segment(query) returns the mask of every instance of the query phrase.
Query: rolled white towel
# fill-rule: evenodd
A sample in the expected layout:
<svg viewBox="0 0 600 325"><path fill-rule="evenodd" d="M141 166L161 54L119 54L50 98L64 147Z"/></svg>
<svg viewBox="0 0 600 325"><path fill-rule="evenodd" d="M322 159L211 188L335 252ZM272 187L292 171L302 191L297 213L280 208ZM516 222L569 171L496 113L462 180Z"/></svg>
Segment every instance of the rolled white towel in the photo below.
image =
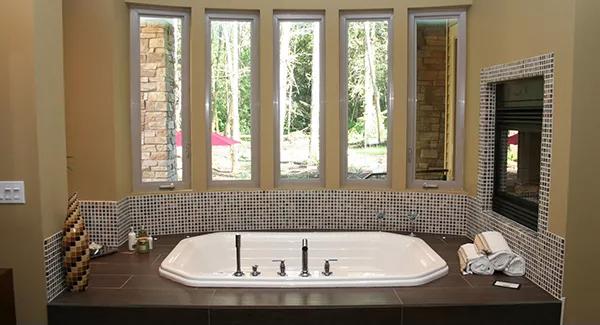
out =
<svg viewBox="0 0 600 325"><path fill-rule="evenodd" d="M521 276L525 275L526 268L526 264L524 259L520 256L516 254L514 254L514 256L510 261L507 266L503 271L504 274L510 276Z"/></svg>
<svg viewBox="0 0 600 325"><path fill-rule="evenodd" d="M468 243L469 244L464 244L459 248L458 253L461 271L463 275L470 274L486 275L490 275L494 273L494 270L490 263L489 259L483 254L479 252L474 244Z"/></svg>
<svg viewBox="0 0 600 325"><path fill-rule="evenodd" d="M488 255L491 264L494 270L500 271L504 270L515 255L510 248L501 233L494 231L487 231L476 235L474 242L478 250Z"/></svg>
<svg viewBox="0 0 600 325"><path fill-rule="evenodd" d="M501 251L496 253L488 255L489 261L490 259L490 263L494 270L499 271L503 271L508 266L510 262L515 256L516 255L511 252Z"/></svg>

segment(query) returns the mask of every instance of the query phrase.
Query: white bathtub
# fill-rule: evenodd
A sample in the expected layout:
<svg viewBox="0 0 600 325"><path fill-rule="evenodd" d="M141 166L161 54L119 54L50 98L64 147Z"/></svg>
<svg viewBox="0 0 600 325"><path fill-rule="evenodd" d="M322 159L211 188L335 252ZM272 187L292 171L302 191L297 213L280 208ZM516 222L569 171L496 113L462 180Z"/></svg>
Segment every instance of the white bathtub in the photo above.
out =
<svg viewBox="0 0 600 325"><path fill-rule="evenodd" d="M255 232L241 233L241 263L244 276L240 277L232 276L236 268L235 233L223 232L203 235L184 239L175 247L162 263L159 270L161 276L188 286L200 287L361 287L404 286L415 286L424 284L444 276L448 273L448 267L445 261L421 239L404 235L382 232ZM300 277L301 265L301 243L303 238L308 238L308 267L311 277ZM332 276L323 276L324 259L335 258L339 261L331 263ZM275 259L285 259L287 277L278 276L279 264L271 261ZM251 265L259 265L260 276L250 276Z"/></svg>

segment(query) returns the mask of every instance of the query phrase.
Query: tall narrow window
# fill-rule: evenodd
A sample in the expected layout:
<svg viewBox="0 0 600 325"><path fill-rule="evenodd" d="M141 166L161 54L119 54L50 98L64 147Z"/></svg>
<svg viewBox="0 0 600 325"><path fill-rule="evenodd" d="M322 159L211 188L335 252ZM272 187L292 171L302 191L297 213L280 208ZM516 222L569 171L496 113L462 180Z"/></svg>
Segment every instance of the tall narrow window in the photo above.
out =
<svg viewBox="0 0 600 325"><path fill-rule="evenodd" d="M465 51L466 11L441 11L439 12L415 12L410 15L410 76L409 99L409 131L408 178L411 186L427 188L448 187L459 187L462 183L463 139L465 84Z"/></svg>
<svg viewBox="0 0 600 325"><path fill-rule="evenodd" d="M207 67L208 75L207 88L208 92L207 119L207 145L209 149L210 165L209 177L212 185L257 185L258 131L258 117L257 110L258 94L257 25L258 15L251 13L212 12L207 14Z"/></svg>
<svg viewBox="0 0 600 325"><path fill-rule="evenodd" d="M275 66L276 138L276 175L278 183L323 182L322 168L323 162L323 105L324 73L323 60L324 56L323 27L324 18L322 14L279 13L275 15L275 45L274 62Z"/></svg>
<svg viewBox="0 0 600 325"><path fill-rule="evenodd" d="M131 82L133 161L134 189L172 189L189 187L189 140L187 123L188 111L188 36L189 16L186 11L177 11L134 8L131 11Z"/></svg>
<svg viewBox="0 0 600 325"><path fill-rule="evenodd" d="M342 85L341 89L342 107L342 178L346 183L371 181L377 181L387 184L389 177L388 172L390 140L389 127L391 119L391 71L391 21L392 17L391 13L353 13L342 15L341 20L342 45L343 60L340 68Z"/></svg>

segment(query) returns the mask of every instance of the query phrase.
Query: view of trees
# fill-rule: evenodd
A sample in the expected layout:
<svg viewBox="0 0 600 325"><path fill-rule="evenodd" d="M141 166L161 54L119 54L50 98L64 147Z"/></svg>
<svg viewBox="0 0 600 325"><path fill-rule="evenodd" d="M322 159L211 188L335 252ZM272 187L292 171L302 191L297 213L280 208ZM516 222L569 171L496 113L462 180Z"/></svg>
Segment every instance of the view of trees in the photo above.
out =
<svg viewBox="0 0 600 325"><path fill-rule="evenodd" d="M281 143L280 147L281 177L297 179L318 177L319 156L320 100L320 78L321 74L320 59L320 22L284 21L280 23L279 36L279 60L280 134Z"/></svg>
<svg viewBox="0 0 600 325"><path fill-rule="evenodd" d="M372 173L383 173L378 177L384 177L387 170L387 144L388 88L388 22L384 20L364 20L348 22L347 38L348 42L347 54L348 126L348 178L363 178Z"/></svg>
<svg viewBox="0 0 600 325"><path fill-rule="evenodd" d="M320 21L282 21L278 26L279 45L278 80L279 104L281 177L289 179L307 179L319 177L320 142L321 82L322 69L320 57L323 45L320 39ZM251 67L251 21L212 20L210 25L211 39L211 132L225 138L226 143L212 142L213 179L249 179L251 174ZM348 103L349 173L355 177L363 177L372 172L385 173L387 156L388 72L388 22L384 20L367 20L363 21L351 21L348 26Z"/></svg>
<svg viewBox="0 0 600 325"><path fill-rule="evenodd" d="M225 136L224 140L212 142L213 179L250 179L251 175L251 55L251 22L247 21L221 20L211 21L211 133ZM227 142L227 138L232 140Z"/></svg>

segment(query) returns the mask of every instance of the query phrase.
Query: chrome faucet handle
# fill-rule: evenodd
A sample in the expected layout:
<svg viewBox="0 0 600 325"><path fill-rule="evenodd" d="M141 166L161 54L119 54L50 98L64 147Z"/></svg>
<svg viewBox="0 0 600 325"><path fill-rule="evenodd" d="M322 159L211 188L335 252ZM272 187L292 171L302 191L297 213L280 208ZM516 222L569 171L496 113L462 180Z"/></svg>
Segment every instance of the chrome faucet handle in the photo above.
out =
<svg viewBox="0 0 600 325"><path fill-rule="evenodd" d="M408 218L410 222L411 227L411 231L409 235L409 236L416 237L415 230L415 224L416 220L419 215L418 211L410 211L407 215Z"/></svg>
<svg viewBox="0 0 600 325"><path fill-rule="evenodd" d="M335 258L331 258L333 259L325 259L324 267L324 271L322 273L323 275L328 276L332 275L334 273L330 271L330 262L335 262L339 260Z"/></svg>
<svg viewBox="0 0 600 325"><path fill-rule="evenodd" d="M254 265L253 264L252 269L251 275L253 276L257 276L261 274L262 273L258 271L258 267L259 267L258 265Z"/></svg>
<svg viewBox="0 0 600 325"><path fill-rule="evenodd" d="M284 259L274 259L276 260L272 260L272 262L277 262L281 263L279 265L280 271L276 273L279 274L277 275L284 277L282 276L287 276L286 270L285 261Z"/></svg>

